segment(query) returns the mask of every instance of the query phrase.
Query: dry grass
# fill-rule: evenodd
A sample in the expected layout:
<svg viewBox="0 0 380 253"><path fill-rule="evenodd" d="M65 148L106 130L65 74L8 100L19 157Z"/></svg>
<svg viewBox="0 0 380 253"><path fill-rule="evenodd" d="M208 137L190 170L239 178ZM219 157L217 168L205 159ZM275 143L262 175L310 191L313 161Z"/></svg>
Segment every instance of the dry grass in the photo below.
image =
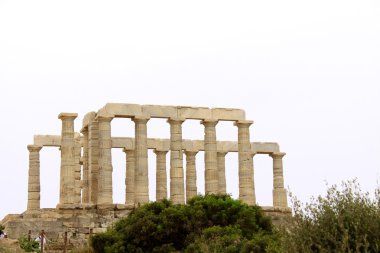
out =
<svg viewBox="0 0 380 253"><path fill-rule="evenodd" d="M24 251L20 248L17 240L9 239L0 239L0 253L24 253Z"/></svg>

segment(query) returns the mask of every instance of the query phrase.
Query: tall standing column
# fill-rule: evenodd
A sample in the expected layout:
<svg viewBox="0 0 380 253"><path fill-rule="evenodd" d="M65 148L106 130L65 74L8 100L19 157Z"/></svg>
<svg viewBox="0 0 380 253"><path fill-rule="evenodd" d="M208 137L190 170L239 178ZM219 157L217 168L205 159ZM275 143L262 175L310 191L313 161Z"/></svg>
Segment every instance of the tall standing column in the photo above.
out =
<svg viewBox="0 0 380 253"><path fill-rule="evenodd" d="M74 121L77 116L77 113L60 113L58 118L62 120L61 145L61 159L60 182L60 205L71 204L75 204L75 154L74 125Z"/></svg>
<svg viewBox="0 0 380 253"><path fill-rule="evenodd" d="M27 147L29 151L29 167L28 190L28 196L27 211L36 211L40 209L40 166L39 151L40 151L42 147L41 146L33 145L28 145Z"/></svg>
<svg viewBox="0 0 380 253"><path fill-rule="evenodd" d="M135 151L134 149L130 149L124 148L123 150L126 154L126 165L125 192L125 204L128 205L132 205L132 207L135 203L135 155Z"/></svg>
<svg viewBox="0 0 380 253"><path fill-rule="evenodd" d="M89 200L91 204L97 204L98 194L98 186L99 164L99 122L94 120L89 124L88 128L89 142L88 150L89 162Z"/></svg>
<svg viewBox="0 0 380 253"><path fill-rule="evenodd" d="M171 118L167 120L170 125L170 198L174 204L184 204L185 201L184 196L184 177L183 164L182 141L182 124L184 121L184 119L177 119Z"/></svg>
<svg viewBox="0 0 380 253"><path fill-rule="evenodd" d="M168 198L167 197L167 182L166 161L166 155L168 151L166 150L161 150L155 149L154 152L156 155L156 201L164 199Z"/></svg>
<svg viewBox="0 0 380 253"><path fill-rule="evenodd" d="M111 154L112 149L111 128L111 122L113 118L111 117L98 116L97 119L99 123L99 167L98 190L98 204L113 204L112 187L112 152Z"/></svg>
<svg viewBox="0 0 380 253"><path fill-rule="evenodd" d="M243 202L249 205L255 205L256 201L255 196L255 190L253 176L253 164L251 148L250 139L250 135L249 128L253 121L242 120L235 122L235 126L239 127L238 128L238 148L239 170L239 199Z"/></svg>
<svg viewBox="0 0 380 253"><path fill-rule="evenodd" d="M74 203L79 204L81 203L81 192L83 183L81 179L81 166L82 168L81 161L81 142L80 138L81 138L79 133L75 133L74 135L75 145L74 151L75 167L75 188Z"/></svg>
<svg viewBox="0 0 380 253"><path fill-rule="evenodd" d="M204 135L204 148L205 152L204 156L205 164L205 194L218 194L218 178L217 155L216 131L217 120L204 120L200 123L203 124L205 128Z"/></svg>
<svg viewBox="0 0 380 253"><path fill-rule="evenodd" d="M83 181L82 188L83 186L82 197L82 203L86 203L86 204L90 203L89 186L89 159L88 155L89 139L89 134L88 127L86 127L81 130L81 132L83 136L83 153L82 158L83 164L82 162L83 170Z"/></svg>
<svg viewBox="0 0 380 253"><path fill-rule="evenodd" d="M137 117L137 116L132 119L135 123L135 204L141 204L149 202L149 192L148 169L148 156L147 133L147 123L149 119L148 117Z"/></svg>
<svg viewBox="0 0 380 253"><path fill-rule="evenodd" d="M221 194L226 194L226 186L225 167L225 157L227 153L228 152L217 152L217 157L218 175L218 193Z"/></svg>
<svg viewBox="0 0 380 253"><path fill-rule="evenodd" d="M186 160L186 202L190 201L189 200L197 195L196 174L196 154L199 152L194 150L193 151L189 150L185 150Z"/></svg>
<svg viewBox="0 0 380 253"><path fill-rule="evenodd" d="M282 157L286 155L286 153L273 153L270 155L273 159L273 206L276 207L287 207L287 193L285 188L284 188L283 167Z"/></svg>

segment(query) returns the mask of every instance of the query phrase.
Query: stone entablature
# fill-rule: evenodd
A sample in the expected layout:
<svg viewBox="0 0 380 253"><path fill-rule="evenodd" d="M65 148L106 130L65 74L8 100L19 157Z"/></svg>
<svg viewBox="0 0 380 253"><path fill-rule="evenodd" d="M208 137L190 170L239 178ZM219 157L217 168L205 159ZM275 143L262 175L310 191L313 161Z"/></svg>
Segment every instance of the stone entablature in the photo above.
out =
<svg viewBox="0 0 380 253"><path fill-rule="evenodd" d="M90 112L84 116L81 133L74 132L74 124L77 114L73 113L62 113L58 115L62 122L62 130L61 135L34 135L34 144L29 146L30 155L28 201L28 212L39 210L39 150L45 146L51 146L60 147L61 155L60 200L57 207L62 208L87 206L91 205L100 206L113 205L112 194L112 148L122 148L126 155L126 194L125 205L132 206L149 201L148 166L148 149L153 149L156 156L156 199L167 198L170 191L170 199L175 203L184 203L197 193L195 160L198 151L204 151L205 167L205 192L210 194L225 193L226 189L225 161L227 152L238 152L239 168L239 199L248 204L252 205L256 203L255 192L253 159L256 154L269 154L273 159L273 208L287 208L287 196L284 186L282 157L286 154L281 152L277 143L261 142L250 142L250 127L253 122L245 119L245 111L238 109L144 105L108 103L97 112ZM170 139L153 139L147 137L147 123L150 118L166 118L170 128ZM111 121L115 118L130 118L135 125L135 137L111 137ZM183 140L182 135L182 123L186 120L200 120L205 132L205 140ZM234 121L237 128L237 142L225 141L218 141L216 128L219 121ZM167 154L170 160L170 178L166 178L166 164ZM166 189L168 179L170 182L170 189ZM186 167L186 174L184 174L184 162Z"/></svg>

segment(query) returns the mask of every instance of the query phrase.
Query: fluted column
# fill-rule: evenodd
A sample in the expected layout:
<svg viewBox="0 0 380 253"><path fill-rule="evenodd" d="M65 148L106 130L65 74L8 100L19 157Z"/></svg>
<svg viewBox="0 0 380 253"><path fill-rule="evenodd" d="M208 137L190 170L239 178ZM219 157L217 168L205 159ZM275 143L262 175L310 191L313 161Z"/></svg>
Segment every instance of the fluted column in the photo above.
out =
<svg viewBox="0 0 380 253"><path fill-rule="evenodd" d="M86 127L81 130L81 132L83 136L83 148L82 161L83 171L82 198L82 203L86 203L86 204L90 203L89 186L89 159L88 155L89 139L89 134L88 127Z"/></svg>
<svg viewBox="0 0 380 253"><path fill-rule="evenodd" d="M205 194L218 194L218 178L217 155L216 131L217 120L204 120L200 123L205 126L204 133L204 148L205 154L204 152L205 168Z"/></svg>
<svg viewBox="0 0 380 253"><path fill-rule="evenodd" d="M124 148L122 151L126 153L126 165L125 192L125 204L128 205L134 205L135 197L135 151L134 149L130 149Z"/></svg>
<svg viewBox="0 0 380 253"><path fill-rule="evenodd" d="M235 124L238 128L238 148L239 170L239 199L243 202L249 205L255 205L256 201L255 196L255 192L253 176L253 165L250 138L249 126L254 122L252 121L243 120L235 122Z"/></svg>
<svg viewBox="0 0 380 253"><path fill-rule="evenodd" d="M168 198L167 197L167 181L166 162L166 155L168 151L166 150L161 150L155 149L154 152L156 155L156 199L157 201Z"/></svg>
<svg viewBox="0 0 380 253"><path fill-rule="evenodd" d="M217 152L217 156L218 174L218 193L221 194L226 194L226 185L225 166L225 157L227 153L228 152Z"/></svg>
<svg viewBox="0 0 380 253"><path fill-rule="evenodd" d="M98 116L97 119L99 123L99 166L98 189L98 204L113 204L112 185L112 150L111 127L111 122L113 118L111 117Z"/></svg>
<svg viewBox="0 0 380 253"><path fill-rule="evenodd" d="M75 169L75 176L74 174L75 182L75 188L74 203L79 204L81 203L81 197L82 183L83 185L81 178L81 168L82 166L80 161L81 159L81 150L80 135L79 133L75 133L74 136L74 149Z"/></svg>
<svg viewBox="0 0 380 253"><path fill-rule="evenodd" d="M98 187L99 165L99 122L97 121L93 121L89 124L88 128L89 142L88 150L89 162L89 200L91 204L97 204L98 194Z"/></svg>
<svg viewBox="0 0 380 253"><path fill-rule="evenodd" d="M194 151L187 150L185 151L186 159L186 203L192 198L196 196L197 195L196 174L196 154L199 152L194 150Z"/></svg>
<svg viewBox="0 0 380 253"><path fill-rule="evenodd" d="M28 145L27 147L29 151L29 164L28 191L28 196L27 211L36 211L40 209L40 166L39 151L40 151L42 147L41 146L33 145Z"/></svg>
<svg viewBox="0 0 380 253"><path fill-rule="evenodd" d="M61 159L60 182L60 204L62 205L75 203L75 154L74 125L74 121L77 116L77 113L62 113L57 117L62 120L61 145Z"/></svg>
<svg viewBox="0 0 380 253"><path fill-rule="evenodd" d="M282 158L287 154L285 153L273 153L270 155L273 159L273 206L276 207L287 207L287 193L285 188L284 187L283 169L283 165Z"/></svg>
<svg viewBox="0 0 380 253"><path fill-rule="evenodd" d="M174 204L184 204L185 201L184 196L184 177L183 164L182 141L182 124L184 121L184 119L177 119L171 118L167 120L170 125L170 198Z"/></svg>
<svg viewBox="0 0 380 253"><path fill-rule="evenodd" d="M147 133L147 123L150 118L144 117L135 117L132 119L135 123L135 204L141 203L141 204L149 202L149 192L148 169L148 156Z"/></svg>

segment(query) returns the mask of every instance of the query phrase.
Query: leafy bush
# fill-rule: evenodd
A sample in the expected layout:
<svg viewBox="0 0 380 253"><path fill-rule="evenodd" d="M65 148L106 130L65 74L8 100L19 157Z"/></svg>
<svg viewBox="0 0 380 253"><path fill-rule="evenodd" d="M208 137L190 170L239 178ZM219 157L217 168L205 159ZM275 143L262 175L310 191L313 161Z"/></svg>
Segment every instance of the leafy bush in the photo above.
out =
<svg viewBox="0 0 380 253"><path fill-rule="evenodd" d="M26 252L38 252L39 250L39 243L33 240L29 241L27 236L26 235L22 235L18 240L19 244L21 248L22 249Z"/></svg>
<svg viewBox="0 0 380 253"><path fill-rule="evenodd" d="M284 233L285 237L284 249L288 252L297 253L322 252L380 252L380 199L377 191L375 201L371 199L368 193L363 193L360 189L359 184L354 180L342 184L341 191L335 184L328 189L326 197L319 197L303 206L297 199L293 198L293 205L294 213L293 224L288 228L288 232Z"/></svg>
<svg viewBox="0 0 380 253"><path fill-rule="evenodd" d="M120 220L110 229L104 233L95 235L91 239L91 245L96 253L105 252L176 252L185 250L189 252L207 252L206 248L211 252L240 252L245 242L257 239L256 234L261 234L267 241L274 240L275 234L270 219L264 216L262 210L256 206L249 206L231 198L227 195L207 195L205 196L198 196L189 201L188 205L173 205L170 201L166 200L146 204L136 209L127 217ZM264 237L270 235L274 237ZM263 243L268 246L267 242Z"/></svg>

